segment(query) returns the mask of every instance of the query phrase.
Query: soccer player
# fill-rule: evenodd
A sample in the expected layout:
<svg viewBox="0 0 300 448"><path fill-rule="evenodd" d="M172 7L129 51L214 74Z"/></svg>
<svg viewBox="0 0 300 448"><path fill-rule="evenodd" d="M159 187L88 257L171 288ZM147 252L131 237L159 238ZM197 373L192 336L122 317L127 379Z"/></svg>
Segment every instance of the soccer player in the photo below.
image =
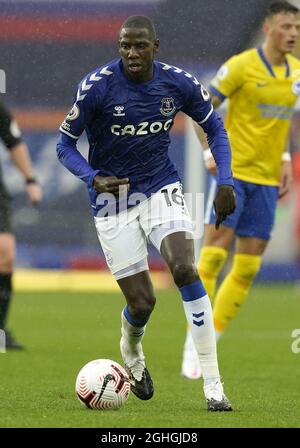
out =
<svg viewBox="0 0 300 448"><path fill-rule="evenodd" d="M5 330L7 349L23 349L23 345L16 341L10 331L6 330L6 324L9 306L12 294L12 277L14 265L16 240L13 231L11 220L10 197L1 178L0 172L0 328ZM9 152L12 161L24 178L26 192L30 202L33 205L39 202L42 198L42 191L33 173L33 169L30 156L27 145L22 141L20 129L8 110L1 102L0 105L0 137Z"/></svg>
<svg viewBox="0 0 300 448"><path fill-rule="evenodd" d="M213 316L217 339L222 335L230 320L233 319L248 294L251 285L261 265L261 259L269 241L273 225L277 200L288 192L292 180L291 161L287 142L293 109L300 91L300 61L290 54L295 47L299 29L299 17L297 8L284 0L271 4L266 12L263 28L265 38L261 47L247 50L230 58L219 70L209 87L214 107L218 107L226 97L229 101L225 124L232 150L232 163L237 205L235 212L226 219L218 231L214 229L215 218L212 209L212 199L216 186L216 181L212 182L207 206L205 236L198 269L210 298L214 298ZM184 349L182 367L182 374L189 378L198 378L201 374L199 362L188 331ZM215 163L204 134L198 125L194 126L203 147L205 162L210 173L215 174ZM227 258L228 252L235 237L236 241L232 267L215 294L217 278Z"/></svg>
<svg viewBox="0 0 300 448"><path fill-rule="evenodd" d="M202 284L194 260L194 243L192 237L192 224L185 203L178 174L168 155L170 139L169 133L177 113L182 111L189 115L201 125L207 134L218 168L218 186L215 201L218 227L223 219L235 209L235 197L232 185L230 146L222 120L213 109L207 92L192 75L178 68L154 60L159 44L152 22L145 16L131 16L122 25L118 42L120 58L92 71L80 82L73 106L60 128L61 132L57 147L58 156L63 165L87 184L97 232L108 265L125 297L127 304L121 315L122 326L120 347L125 366L131 378L133 393L142 400L149 400L153 394L153 383L146 365L141 342L156 299L149 273L147 261L147 241L153 243L166 261L182 297L184 309L203 368L204 391L209 411L231 411L231 405L224 393L219 373L210 301ZM77 149L76 142L85 129L89 143L88 162Z"/></svg>

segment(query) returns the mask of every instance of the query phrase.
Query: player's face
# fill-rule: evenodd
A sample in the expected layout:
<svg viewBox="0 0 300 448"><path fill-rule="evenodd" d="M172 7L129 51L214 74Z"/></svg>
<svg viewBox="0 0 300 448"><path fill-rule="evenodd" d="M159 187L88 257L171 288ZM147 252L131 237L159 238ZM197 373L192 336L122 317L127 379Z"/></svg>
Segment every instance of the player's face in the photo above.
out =
<svg viewBox="0 0 300 448"><path fill-rule="evenodd" d="M123 28L120 34L120 38L118 43L119 47L119 53L120 53L124 68L126 74L129 78L138 82L145 82L151 80L153 73L153 62L155 54L158 50L159 42L158 40L153 40L150 35L149 31L145 28Z"/></svg>
<svg viewBox="0 0 300 448"><path fill-rule="evenodd" d="M265 30L267 36L270 40L272 42L272 46L278 51L285 53L290 53L295 47L300 28L300 19L297 14L289 13L282 12L274 15L269 21L267 21Z"/></svg>

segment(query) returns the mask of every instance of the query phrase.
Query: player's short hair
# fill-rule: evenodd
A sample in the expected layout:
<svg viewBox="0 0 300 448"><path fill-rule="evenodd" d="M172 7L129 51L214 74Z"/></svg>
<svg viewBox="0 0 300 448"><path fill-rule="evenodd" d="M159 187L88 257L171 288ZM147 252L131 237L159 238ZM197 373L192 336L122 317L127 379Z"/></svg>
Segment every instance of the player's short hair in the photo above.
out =
<svg viewBox="0 0 300 448"><path fill-rule="evenodd" d="M149 32L151 39L156 40L156 33L155 28L153 23L148 17L139 15L135 15L128 17L122 25L120 31L125 28L146 28Z"/></svg>
<svg viewBox="0 0 300 448"><path fill-rule="evenodd" d="M266 18L270 18L275 15L283 12L286 13L290 13L297 14L300 10L295 6L286 1L276 1L272 3L271 3L267 9L266 12L265 16Z"/></svg>

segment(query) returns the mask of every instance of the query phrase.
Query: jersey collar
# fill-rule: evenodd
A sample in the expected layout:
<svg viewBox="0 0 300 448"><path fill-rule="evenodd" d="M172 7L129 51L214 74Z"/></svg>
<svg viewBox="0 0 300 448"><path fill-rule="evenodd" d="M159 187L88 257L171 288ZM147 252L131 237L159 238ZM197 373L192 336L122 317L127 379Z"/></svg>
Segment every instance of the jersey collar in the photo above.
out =
<svg viewBox="0 0 300 448"><path fill-rule="evenodd" d="M257 50L259 55L266 67L272 77L276 78L276 77L271 65L270 64L267 60L264 53L262 48L260 46ZM286 73L285 75L287 79L290 75L290 67L288 62L286 58L284 62L284 63L286 67Z"/></svg>

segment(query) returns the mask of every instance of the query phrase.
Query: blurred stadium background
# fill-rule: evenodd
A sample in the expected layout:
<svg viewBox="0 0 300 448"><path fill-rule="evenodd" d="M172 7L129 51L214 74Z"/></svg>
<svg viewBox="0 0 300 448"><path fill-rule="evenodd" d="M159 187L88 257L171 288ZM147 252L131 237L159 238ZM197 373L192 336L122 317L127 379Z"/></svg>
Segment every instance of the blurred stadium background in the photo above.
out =
<svg viewBox="0 0 300 448"><path fill-rule="evenodd" d="M247 8L244 1L236 0L124 0L60 0L52 1L0 0L0 68L6 72L6 93L1 95L0 99L8 105L18 121L33 158L37 174L45 195L42 205L34 211L27 205L20 176L10 164L6 150L1 145L0 152L5 180L14 199L14 221L18 244L16 286L17 290L40 289L85 289L96 290L100 288L113 289L117 286L106 269L104 258L98 243L84 185L64 169L57 161L55 149L59 126L70 107L77 84L85 74L117 56L116 41L119 28L126 17L132 14L148 14L154 21L162 45L158 59L190 71L206 84L223 61L233 54L259 43L261 39L260 28L263 13L270 0L247 0ZM279 204L273 239L265 256L262 270L256 281L299 281L300 228L300 108L293 121L291 139L295 169L298 179L292 193ZM178 116L173 132L171 155L175 161L183 178L186 191L205 191L206 181L200 150L186 117ZM158 273L155 279L157 286L169 286L169 276L161 274L166 270L164 264L154 249L149 248L150 267ZM89 272L100 269L107 272L100 280ZM86 154L87 142L81 138L80 147ZM70 275L75 269L84 273L79 277ZM300 7L300 0L291 2ZM300 57L300 45L296 53ZM47 271L47 281L43 275Z"/></svg>

